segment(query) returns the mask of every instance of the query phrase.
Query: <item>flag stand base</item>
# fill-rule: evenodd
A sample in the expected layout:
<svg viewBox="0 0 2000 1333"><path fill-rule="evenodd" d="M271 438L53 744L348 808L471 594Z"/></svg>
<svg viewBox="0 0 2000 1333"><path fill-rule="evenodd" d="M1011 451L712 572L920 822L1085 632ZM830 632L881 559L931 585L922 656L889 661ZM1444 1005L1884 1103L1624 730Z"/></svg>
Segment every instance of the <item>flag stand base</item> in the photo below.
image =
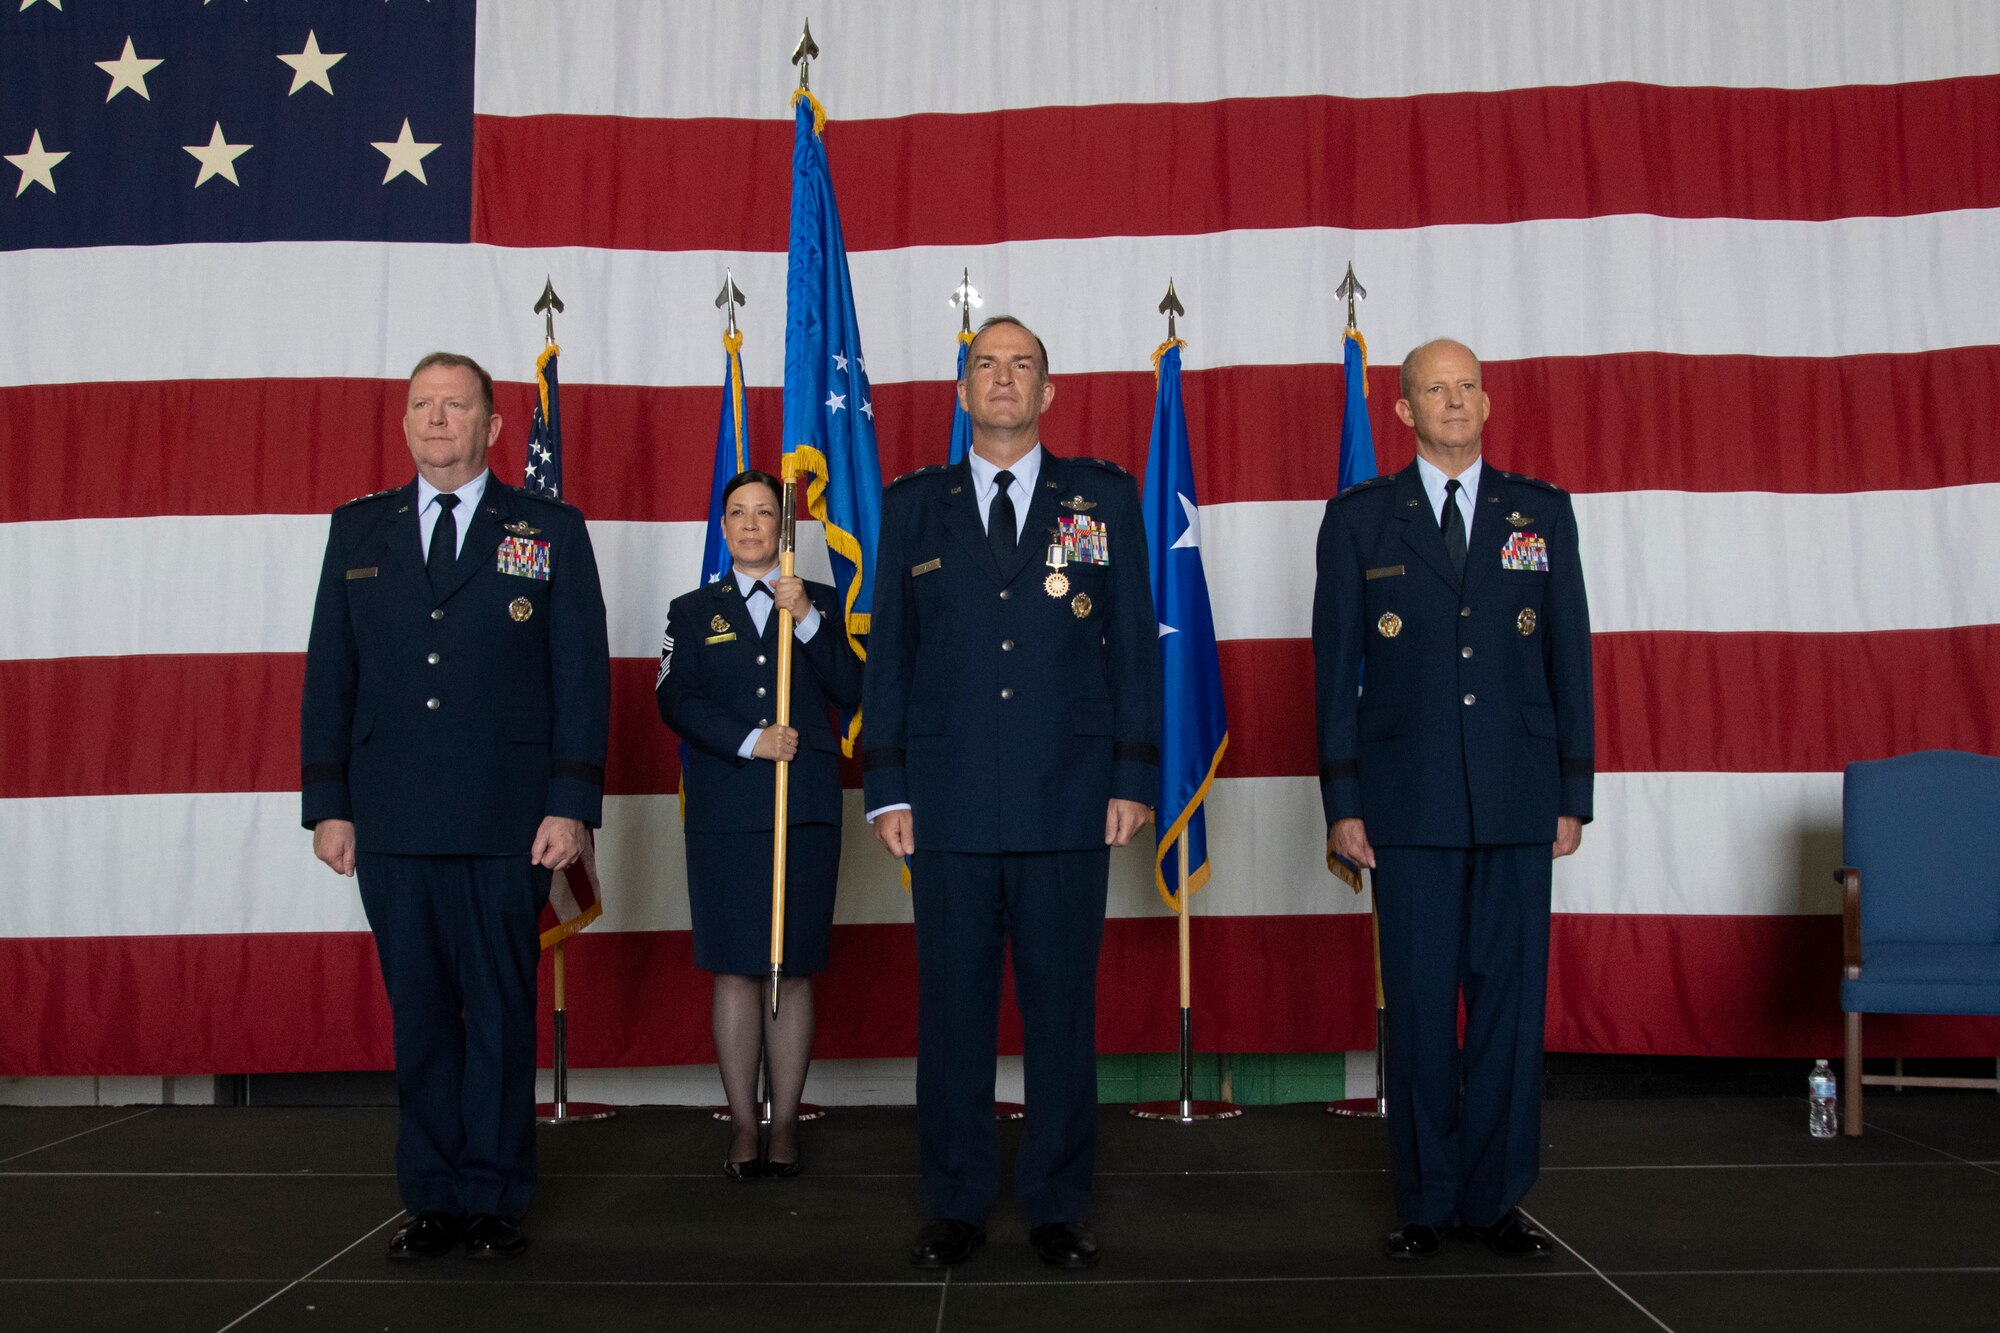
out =
<svg viewBox="0 0 2000 1333"><path fill-rule="evenodd" d="M810 1123L824 1118L827 1113L826 1108L816 1104L801 1102L796 1120L800 1123ZM711 1108L711 1115L714 1120L724 1123L732 1123L732 1116L728 1107L724 1105ZM767 1102L759 1114L759 1124L768 1126L771 1121Z"/></svg>
<svg viewBox="0 0 2000 1333"><path fill-rule="evenodd" d="M1180 1096L1176 1100L1141 1103L1130 1107L1128 1113L1135 1118L1168 1121L1185 1124L1207 1121L1240 1118L1244 1113L1242 1108L1226 1101L1196 1100L1191 1094L1192 1055L1191 1009L1183 1007L1181 1011L1180 1066Z"/></svg>
<svg viewBox="0 0 2000 1333"><path fill-rule="evenodd" d="M996 1101L995 1106L996 1120L1005 1122L1010 1121L1019 1121L1025 1119L1025 1107L1022 1103L1007 1101Z"/></svg>
<svg viewBox="0 0 2000 1333"><path fill-rule="evenodd" d="M616 1108L603 1103L570 1101L567 1096L568 1070L566 1052L566 1009L556 1009L553 1015L554 1101L536 1104L535 1117L538 1124L555 1125L608 1119L617 1115Z"/></svg>

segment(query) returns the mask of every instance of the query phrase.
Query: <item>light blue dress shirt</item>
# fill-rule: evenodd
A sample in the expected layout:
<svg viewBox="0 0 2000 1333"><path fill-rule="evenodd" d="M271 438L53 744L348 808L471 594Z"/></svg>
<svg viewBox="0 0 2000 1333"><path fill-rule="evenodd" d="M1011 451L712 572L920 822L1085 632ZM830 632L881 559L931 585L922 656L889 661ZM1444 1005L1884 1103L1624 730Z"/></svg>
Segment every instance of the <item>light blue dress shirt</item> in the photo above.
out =
<svg viewBox="0 0 2000 1333"><path fill-rule="evenodd" d="M1419 476L1429 501L1434 520L1442 527L1442 516L1448 478L1441 470L1419 455L1416 460ZM1483 468L1483 458L1478 458L1456 479L1461 483L1457 498L1468 540L1472 531L1475 515L1475 501Z"/></svg>
<svg viewBox="0 0 2000 1333"><path fill-rule="evenodd" d="M478 476L453 492L460 500L454 515L456 544L454 555L461 554L473 513L479 504L491 473L483 469ZM420 559L427 560L431 537L441 510L435 502L440 491L420 475L416 485L419 511Z"/></svg>
<svg viewBox="0 0 2000 1333"><path fill-rule="evenodd" d="M1009 494L1014 504L1017 527L1017 539L1021 534L1017 526L1025 523L1043 456L1042 448L1038 442L1027 454L1010 466L1012 477ZM997 474L1001 469L975 452L968 452L967 459L970 469L978 517L983 529L987 524L991 504L997 490Z"/></svg>

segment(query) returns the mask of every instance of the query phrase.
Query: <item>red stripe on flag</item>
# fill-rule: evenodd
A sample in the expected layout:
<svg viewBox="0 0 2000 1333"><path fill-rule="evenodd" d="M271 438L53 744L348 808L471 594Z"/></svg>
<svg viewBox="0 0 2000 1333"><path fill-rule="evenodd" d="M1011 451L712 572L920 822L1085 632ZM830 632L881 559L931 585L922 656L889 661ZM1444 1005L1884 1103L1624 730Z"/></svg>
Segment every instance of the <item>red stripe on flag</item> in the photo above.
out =
<svg viewBox="0 0 2000 1333"><path fill-rule="evenodd" d="M0 974L9 978L16 1020L0 1027L0 1074L147 1075L389 1068L389 1021L370 935L316 934L0 939ZM1556 916L1552 926L1548 1049L1771 1057L1828 1055L1839 1049L1839 920L1829 917ZM1196 1030L1210 1049L1261 1052L1362 1049L1373 1045L1374 1020L1367 916L1195 918ZM570 1060L577 1068L709 1063L708 975L693 967L688 933L590 931L566 943ZM906 1057L915 1053L915 964L912 926L837 926L830 969L816 982L819 1057ZM1173 918L1109 921L1098 982L1101 1051L1172 1050L1178 1021ZM2000 1019L1872 1016L1867 1025L1869 1051L1913 1056L1989 1056L2000 1042ZM543 956L540 1063L548 1065L549 958ZM1009 1012L1002 1022L1002 1050L1019 1051L1019 1021Z"/></svg>
<svg viewBox="0 0 2000 1333"><path fill-rule="evenodd" d="M849 250L1296 227L1381 229L1628 214L1814 220L1989 208L2000 204L2000 78L1981 76L1931 82L1804 89L1688 88L1622 83L1373 99L1302 97L1016 109L972 114L830 121L826 131ZM475 119L473 240L502 246L782 252L787 244L791 126L787 120L663 119L549 115ZM703 182L697 206L607 208L605 200L684 197L684 182ZM1526 144L1533 152L1480 151L1482 146ZM1272 170L1283 159L1318 169Z"/></svg>
<svg viewBox="0 0 2000 1333"><path fill-rule="evenodd" d="M1640 490L1827 492L1928 488L2000 481L2000 460L1976 415L1955 410L1965 385L2000 382L2000 345L1830 358L1687 357L1645 353L1490 362L1485 374L1496 412L1487 429L1487 453L1507 469L1548 478L1577 493ZM0 521L254 513L324 513L351 497L407 481L412 469L398 429L402 381L253 379L0 387L0 452L17 461L10 486L0 491ZM1199 489L1207 504L1325 497L1334 487L1341 376L1336 363L1191 369L1183 383ZM717 387L656 388L571 384L562 393L572 463L570 495L592 519L700 522L707 514L708 465L720 399ZM1055 452L1106 456L1143 475L1154 393L1150 372L1058 375L1062 393L1046 424ZM877 385L875 401L884 478L943 460L953 400L944 380ZM1398 373L1387 357L1370 371L1370 411L1380 467L1393 471L1411 458L1411 434L1393 415ZM775 468L782 408L779 388L748 390L754 461ZM496 405L512 421L528 420L531 387L498 383ZM493 454L497 474L518 481L522 433L510 428Z"/></svg>
<svg viewBox="0 0 2000 1333"><path fill-rule="evenodd" d="M2000 752L2000 626L1864 634L1620 633L1594 639L1599 772L1831 772L1851 762L1935 747ZM0 798L296 790L302 655L151 656L0 661L0 696L18 703L0 712ZM1219 775L1225 778L1315 775L1311 646L1307 640L1226 640L1219 645L1232 741ZM677 740L659 719L653 695L654 659L614 659L608 781L611 794L664 794L679 790ZM1671 697L1656 688L1659 681L1676 682ZM848 765L847 786L858 786L858 771Z"/></svg>

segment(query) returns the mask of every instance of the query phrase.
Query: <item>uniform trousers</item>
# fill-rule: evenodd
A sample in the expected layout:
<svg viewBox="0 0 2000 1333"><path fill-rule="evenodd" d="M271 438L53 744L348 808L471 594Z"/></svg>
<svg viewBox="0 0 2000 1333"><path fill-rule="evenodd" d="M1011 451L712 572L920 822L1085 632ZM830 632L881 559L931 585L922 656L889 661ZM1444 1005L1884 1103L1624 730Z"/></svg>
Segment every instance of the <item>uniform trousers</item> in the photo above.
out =
<svg viewBox="0 0 2000 1333"><path fill-rule="evenodd" d="M358 887L374 937L391 1010L400 1112L395 1159L399 1189L406 1210L521 1217L535 1190L534 1087L536 1056L536 972L540 955L538 915L550 892L551 872L525 856L410 856L361 853L357 858Z"/></svg>
<svg viewBox="0 0 2000 1333"><path fill-rule="evenodd" d="M1030 1227L1052 1222L1084 1222L1089 1210L1096 1141L1095 1003L1097 967L1107 901L1108 849L986 854L918 850L911 862L919 974L919 1045L917 1078L922 1172L930 1215L983 1225L997 1194L997 1132L993 1101L1003 948L1011 946L1015 991L1024 1025L1026 1112L1016 1168L1016 1203Z"/></svg>
<svg viewBox="0 0 2000 1333"><path fill-rule="evenodd" d="M1552 858L1546 843L1468 848L1377 846L1374 877L1387 1025L1386 1092L1392 1185L1400 1224L1492 1226L1525 1196L1538 1175ZM1466 1006L1463 1054L1457 1037L1460 992Z"/></svg>

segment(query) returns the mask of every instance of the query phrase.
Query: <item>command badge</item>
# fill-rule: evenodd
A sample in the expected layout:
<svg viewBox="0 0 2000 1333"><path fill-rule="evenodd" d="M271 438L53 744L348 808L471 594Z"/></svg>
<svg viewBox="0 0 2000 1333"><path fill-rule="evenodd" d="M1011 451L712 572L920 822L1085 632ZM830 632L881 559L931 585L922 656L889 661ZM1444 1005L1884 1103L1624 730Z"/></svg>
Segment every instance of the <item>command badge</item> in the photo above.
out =
<svg viewBox="0 0 2000 1333"><path fill-rule="evenodd" d="M722 632L729 630L730 626L728 620L719 613L712 617L710 624L711 631Z"/></svg>
<svg viewBox="0 0 2000 1333"><path fill-rule="evenodd" d="M1517 528L1525 528L1534 521L1532 517L1522 515L1519 511L1515 510L1506 515L1506 521L1511 525Z"/></svg>
<svg viewBox="0 0 2000 1333"><path fill-rule="evenodd" d="M1516 624L1519 632L1524 637L1532 634L1537 624L1537 616L1535 610L1531 608L1523 608L1517 616Z"/></svg>
<svg viewBox="0 0 2000 1333"><path fill-rule="evenodd" d="M527 622L533 614L533 604L527 597L517 597L510 602L508 609L510 615L515 622Z"/></svg>
<svg viewBox="0 0 2000 1333"><path fill-rule="evenodd" d="M1093 604L1090 596L1086 593L1079 593L1071 603L1072 612L1079 619L1087 618L1091 612Z"/></svg>
<svg viewBox="0 0 2000 1333"><path fill-rule="evenodd" d="M1070 585L1067 575L1058 570L1047 575L1044 580L1043 585L1045 592L1052 598L1061 599L1068 593Z"/></svg>
<svg viewBox="0 0 2000 1333"><path fill-rule="evenodd" d="M1392 612L1383 614L1378 621L1377 626L1379 633L1386 638L1396 637L1401 631L1403 623L1398 615Z"/></svg>

